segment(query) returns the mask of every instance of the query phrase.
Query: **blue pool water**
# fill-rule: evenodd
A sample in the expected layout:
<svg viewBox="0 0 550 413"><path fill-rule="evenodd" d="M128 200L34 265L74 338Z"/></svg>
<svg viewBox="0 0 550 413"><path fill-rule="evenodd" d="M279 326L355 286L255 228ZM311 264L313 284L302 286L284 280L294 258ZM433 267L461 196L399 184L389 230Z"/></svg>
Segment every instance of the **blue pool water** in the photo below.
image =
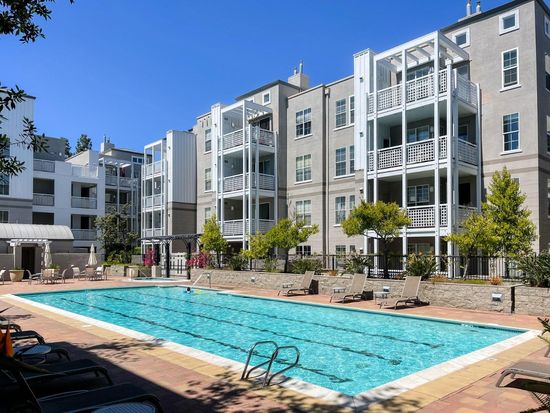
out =
<svg viewBox="0 0 550 413"><path fill-rule="evenodd" d="M274 340L280 345L296 345L301 353L300 365L286 373L289 376L350 395L354 395L407 375L517 335L523 331L478 326L318 306L239 296L214 291L196 290L188 295L183 287L144 287L31 294L22 294L24 298L104 321L245 363L248 350L254 342L261 340ZM282 366L293 358L291 353L281 353L280 358Z"/></svg>

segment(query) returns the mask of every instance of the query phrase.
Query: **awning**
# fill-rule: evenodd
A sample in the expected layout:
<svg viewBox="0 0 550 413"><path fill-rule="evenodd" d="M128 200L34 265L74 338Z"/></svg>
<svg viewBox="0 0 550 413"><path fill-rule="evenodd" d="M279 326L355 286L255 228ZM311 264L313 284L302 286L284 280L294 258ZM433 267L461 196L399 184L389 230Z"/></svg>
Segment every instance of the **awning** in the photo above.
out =
<svg viewBox="0 0 550 413"><path fill-rule="evenodd" d="M74 239L71 229L69 227L60 225L49 225L0 223L0 240L4 240L15 241L19 243L44 243L48 241L54 241L58 240L69 241L73 241Z"/></svg>

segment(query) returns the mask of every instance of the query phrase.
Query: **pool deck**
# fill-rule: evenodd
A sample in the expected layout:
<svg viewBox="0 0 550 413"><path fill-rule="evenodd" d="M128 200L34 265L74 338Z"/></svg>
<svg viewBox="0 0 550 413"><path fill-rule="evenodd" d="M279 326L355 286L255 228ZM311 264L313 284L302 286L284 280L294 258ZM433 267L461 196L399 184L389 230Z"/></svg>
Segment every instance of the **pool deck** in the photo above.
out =
<svg viewBox="0 0 550 413"><path fill-rule="evenodd" d="M544 343L538 339L532 339L481 361L421 385L387 400L356 409L338 407L320 398L309 397L291 389L275 386L265 389L240 381L237 373L192 357L71 318L6 297L0 296L0 308L12 307L2 315L8 316L25 328L36 330L43 334L47 341L64 343L74 358L91 358L106 366L116 383L132 382L157 395L166 412L186 411L191 412L250 412L254 411L281 412L287 411L320 412L348 412L357 411L380 412L448 412L467 413L518 412L538 406L527 392L496 388L495 383L502 368L524 358L550 364L550 358L544 358ZM431 306L398 310L398 313L451 319L533 329L540 328L537 317L462 310ZM155 285L151 283L128 283L118 277L107 281L69 281L65 284L47 285L20 283L8 283L0 286L0 295L21 293L97 288L130 287L140 285ZM328 304L328 296L315 295L283 298L298 301ZM263 290L233 290L234 292L272 298L276 297L276 292ZM334 305L380 311L372 301Z"/></svg>

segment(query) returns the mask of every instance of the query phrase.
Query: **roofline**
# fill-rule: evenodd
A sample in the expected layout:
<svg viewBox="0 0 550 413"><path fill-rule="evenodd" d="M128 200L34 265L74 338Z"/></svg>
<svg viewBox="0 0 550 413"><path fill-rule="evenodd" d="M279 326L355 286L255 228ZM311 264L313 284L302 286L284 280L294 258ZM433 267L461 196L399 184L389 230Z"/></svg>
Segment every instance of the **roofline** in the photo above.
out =
<svg viewBox="0 0 550 413"><path fill-rule="evenodd" d="M354 74L353 74L345 77L331 82L326 84L326 85L324 86L329 87L338 83L354 78Z"/></svg>
<svg viewBox="0 0 550 413"><path fill-rule="evenodd" d="M325 88L326 85L324 84L320 84L316 86L315 86L299 92L293 95L288 96L288 99L290 99L304 95L310 92L316 91L317 89L321 88Z"/></svg>
<svg viewBox="0 0 550 413"><path fill-rule="evenodd" d="M506 10L520 6L527 3L534 2L538 3L545 11L550 16L550 8L545 4L544 0L513 0L502 5L486 11L481 13L473 14L469 17L465 17L457 22L445 27L439 29L443 32L449 32L454 30L471 24L472 23L488 18L501 13Z"/></svg>
<svg viewBox="0 0 550 413"><path fill-rule="evenodd" d="M301 88L297 86L281 80L276 80L271 82L270 82L259 87L242 95L236 97L235 100L238 101L242 100L263 90L277 85L281 85L290 87L299 91L303 90Z"/></svg>

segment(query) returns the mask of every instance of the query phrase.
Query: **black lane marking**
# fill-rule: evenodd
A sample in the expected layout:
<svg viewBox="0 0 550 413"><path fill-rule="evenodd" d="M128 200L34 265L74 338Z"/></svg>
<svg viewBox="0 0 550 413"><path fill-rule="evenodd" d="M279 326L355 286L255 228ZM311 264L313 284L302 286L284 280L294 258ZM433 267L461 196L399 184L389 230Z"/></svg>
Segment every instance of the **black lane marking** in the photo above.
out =
<svg viewBox="0 0 550 413"><path fill-rule="evenodd" d="M200 340L209 341L241 352L248 355L248 349L246 349L208 337L162 324L154 321L135 316L130 316L126 314L90 304L77 301L62 297L60 297L60 300L76 304L87 308L91 307L108 313L119 315L128 319L136 320L170 330L179 333L191 336ZM300 363L294 367L300 369L328 378L332 383L343 383L353 381L350 379L346 379L330 374L318 369L307 368ZM285 359L278 359L277 363L289 365L290 363ZM256 356L266 358L270 358L263 355L255 353Z"/></svg>
<svg viewBox="0 0 550 413"><path fill-rule="evenodd" d="M115 297L103 294L98 294L98 296L129 303L160 309L165 311L174 312L188 316L202 318L213 321L246 328L261 332L268 333L308 343L322 345L349 352L369 357L376 358L387 361L391 364L396 365L400 364L402 360L396 359L389 359L383 356L363 350L356 350L346 347L320 341L313 340L286 334L283 333L251 326L244 324L232 321L220 319L200 314L174 309L153 304Z"/></svg>
<svg viewBox="0 0 550 413"><path fill-rule="evenodd" d="M184 300L171 297L165 297L153 294L149 294L140 292L138 294L152 297L165 299L180 302L190 302L199 305L213 307L226 310L228 309L233 311L255 315L258 315L266 317L295 322L301 324L307 324L336 330L342 333L342 331L375 337L385 338L390 340L413 344L423 345L434 349L444 346L441 344L434 344L412 340L404 339L388 335L370 333L345 327L339 327L328 324L317 323L312 321L306 321L285 317L277 316L279 315L261 313L248 310L244 310L232 307L219 305L192 300ZM240 296L238 298L246 298Z"/></svg>

